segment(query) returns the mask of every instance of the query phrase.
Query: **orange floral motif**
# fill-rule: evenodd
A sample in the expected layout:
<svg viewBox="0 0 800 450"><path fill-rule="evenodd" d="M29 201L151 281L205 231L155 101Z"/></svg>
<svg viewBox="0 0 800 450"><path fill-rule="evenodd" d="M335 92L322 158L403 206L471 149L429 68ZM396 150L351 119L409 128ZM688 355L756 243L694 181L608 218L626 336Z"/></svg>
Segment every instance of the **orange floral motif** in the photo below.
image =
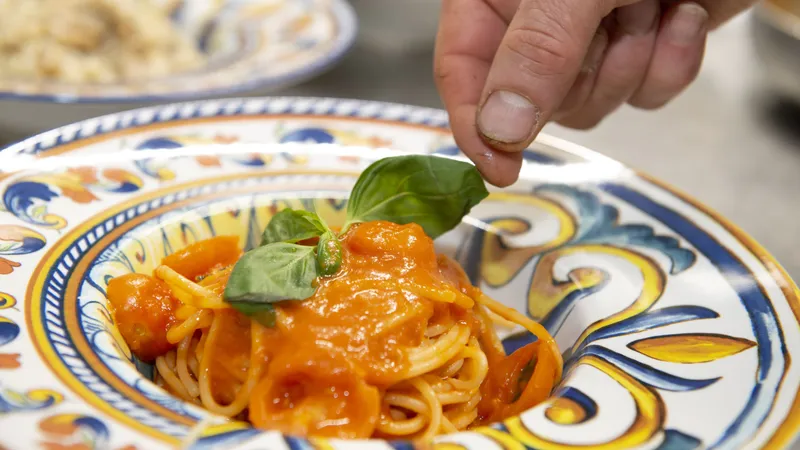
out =
<svg viewBox="0 0 800 450"><path fill-rule="evenodd" d="M391 140L385 139L378 136L372 136L368 138L367 137L366 142L367 146L375 148L387 147L391 145Z"/></svg>
<svg viewBox="0 0 800 450"><path fill-rule="evenodd" d="M47 417L39 423L39 427L46 436L48 440L40 442L40 448L44 450L98 450L108 448L109 430L103 422L93 417L75 414L61 414ZM132 445L120 446L115 450L137 450L136 446Z"/></svg>
<svg viewBox="0 0 800 450"><path fill-rule="evenodd" d="M195 157L196 162L202 166L207 167L218 167L221 165L220 158L215 156L207 155L200 155Z"/></svg>
<svg viewBox="0 0 800 450"><path fill-rule="evenodd" d="M6 354L0 353L0 369L14 369L18 368L22 365L19 361L20 353L12 354Z"/></svg>
<svg viewBox="0 0 800 450"><path fill-rule="evenodd" d="M0 257L0 275L4 275L12 273L15 268L20 266L20 263L13 261Z"/></svg>

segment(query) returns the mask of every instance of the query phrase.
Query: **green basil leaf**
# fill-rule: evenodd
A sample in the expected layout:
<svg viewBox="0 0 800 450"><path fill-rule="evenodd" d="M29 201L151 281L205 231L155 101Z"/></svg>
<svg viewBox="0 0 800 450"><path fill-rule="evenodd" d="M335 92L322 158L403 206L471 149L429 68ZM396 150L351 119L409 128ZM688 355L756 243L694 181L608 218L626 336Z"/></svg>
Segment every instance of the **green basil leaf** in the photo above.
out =
<svg viewBox="0 0 800 450"><path fill-rule="evenodd" d="M313 295L316 289L313 284L318 275L314 251L315 247L284 243L274 243L246 252L235 265L231 273L223 296L227 302L238 309L244 304L259 304L272 303L284 300L303 300Z"/></svg>
<svg viewBox="0 0 800 450"><path fill-rule="evenodd" d="M333 275L339 271L342 261L342 248L339 240L335 233L328 231L320 237L317 248L317 259L320 275L325 276Z"/></svg>
<svg viewBox="0 0 800 450"><path fill-rule="evenodd" d="M414 222L420 225L431 238L435 238L457 226L473 207L489 195L479 171L470 163L429 155L409 155L381 159L372 164L362 173L351 192L348 204L346 228L353 223L376 220L384 220L402 224Z"/></svg>
<svg viewBox="0 0 800 450"><path fill-rule="evenodd" d="M229 302L231 306L267 328L275 327L276 315L274 306L270 303L264 303L260 304L256 303L238 302Z"/></svg>
<svg viewBox="0 0 800 450"><path fill-rule="evenodd" d="M262 246L279 242L294 243L307 239L317 237L321 235L327 231L327 227L316 214L304 210L283 209L274 215L267 226L262 235Z"/></svg>

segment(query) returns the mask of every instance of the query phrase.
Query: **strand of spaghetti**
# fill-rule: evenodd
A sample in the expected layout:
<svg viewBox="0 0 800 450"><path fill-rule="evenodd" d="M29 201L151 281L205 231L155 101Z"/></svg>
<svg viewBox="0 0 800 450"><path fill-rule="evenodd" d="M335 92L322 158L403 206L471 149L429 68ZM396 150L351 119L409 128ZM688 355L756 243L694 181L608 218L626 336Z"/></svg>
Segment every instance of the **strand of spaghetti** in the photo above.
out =
<svg viewBox="0 0 800 450"><path fill-rule="evenodd" d="M197 379L199 375L198 347L200 340L193 338L192 341L192 345L189 351L188 356L189 356L188 363L190 369L193 377ZM199 390L198 395L199 397Z"/></svg>
<svg viewBox="0 0 800 450"><path fill-rule="evenodd" d="M463 366L464 364L464 358L458 359L453 361L450 365L446 366L440 373L443 378L449 378L455 376Z"/></svg>
<svg viewBox="0 0 800 450"><path fill-rule="evenodd" d="M199 386L195 380L189 372L188 361L188 353L193 337L192 335L188 335L178 344L176 363L176 370L179 380L181 381L187 392L192 398L197 398L199 395Z"/></svg>
<svg viewBox="0 0 800 450"><path fill-rule="evenodd" d="M472 308L474 304L474 300L456 289L443 289L412 282L404 285L404 289L409 291L420 297L426 298L430 300L448 303L453 303L466 309Z"/></svg>
<svg viewBox="0 0 800 450"><path fill-rule="evenodd" d="M511 329L516 328L519 324L513 321L508 320L493 312L489 311L488 313L491 321L496 325L506 328Z"/></svg>
<svg viewBox="0 0 800 450"><path fill-rule="evenodd" d="M555 341L541 324L532 320L515 310L496 301L481 293L479 296L478 302L505 319L515 321L537 337L541 342L547 346L556 364L554 382L558 382L561 378L563 367L563 360L561 354Z"/></svg>
<svg viewBox="0 0 800 450"><path fill-rule="evenodd" d="M402 437L411 435L419 432L424 428L427 423L427 416L421 415L415 415L414 417L407 419L389 419L381 418L375 428L380 432L395 437Z"/></svg>
<svg viewBox="0 0 800 450"><path fill-rule="evenodd" d="M429 415L425 401L411 395L407 392L387 392L384 396L383 402L390 407L399 407L414 413L417 414Z"/></svg>
<svg viewBox="0 0 800 450"><path fill-rule="evenodd" d="M457 325L454 329L457 333L452 339L450 331L445 335L436 344L417 353L412 353L409 357L411 364L406 376L413 377L430 372L444 365L456 355L457 355L466 344L469 338L469 328L463 325Z"/></svg>
<svg viewBox="0 0 800 450"><path fill-rule="evenodd" d="M470 400L464 403L453 408L452 410L454 413L461 412L468 413L468 412L476 409L478 404L482 400L481 393L477 391Z"/></svg>
<svg viewBox="0 0 800 450"><path fill-rule="evenodd" d="M478 410L474 407L473 408L467 409L463 411L459 410L446 411L444 414L446 418L450 421L457 430L462 430L466 429L478 418Z"/></svg>
<svg viewBox="0 0 800 450"><path fill-rule="evenodd" d="M445 414L445 418L447 418L453 425L457 430L463 430L468 429L471 424L477 420L478 416L478 410L476 409L469 410L471 411L455 414Z"/></svg>
<svg viewBox="0 0 800 450"><path fill-rule="evenodd" d="M465 325L455 324L448 332L433 339L432 338L433 344L427 346L409 349L409 359L413 360L418 359L423 359L442 351L448 347L450 347L456 342L464 340L465 345L469 338L469 329Z"/></svg>
<svg viewBox="0 0 800 450"><path fill-rule="evenodd" d="M422 441L429 441L437 434L438 434L444 420L442 406L439 402L433 390L427 382L417 377L410 380L411 385L418 390L427 404L429 413L429 420L427 428L419 438Z"/></svg>
<svg viewBox="0 0 800 450"><path fill-rule="evenodd" d="M175 318L179 320L186 320L193 315L199 311L198 309L192 306L185 304L181 304L175 312Z"/></svg>
<svg viewBox="0 0 800 450"><path fill-rule="evenodd" d="M158 356L155 361L156 367L161 377L173 392L184 400L191 402L192 398L188 393L178 377L175 374L172 369L169 368L167 363L166 356Z"/></svg>
<svg viewBox="0 0 800 450"><path fill-rule="evenodd" d="M222 269L218 270L212 273L201 280L197 283L212 290L216 286L223 285L227 283L227 279L230 275L234 266L232 265Z"/></svg>
<svg viewBox="0 0 800 450"><path fill-rule="evenodd" d="M193 398L197 398L200 394L200 389L197 385L197 383L189 372L189 359L188 355L189 351L189 347L192 343L193 335L187 335L178 346L177 358L175 360L175 370L178 374L178 378L186 389L186 392Z"/></svg>
<svg viewBox="0 0 800 450"><path fill-rule="evenodd" d="M219 404L214 398L211 385L210 363L214 356L213 348L219 332L220 318L216 315L209 329L203 357L200 366L200 378L199 383L201 400L204 407L212 412L229 417L237 415L247 407L251 391L260 379L263 366L258 359L264 354L263 347L261 329L257 322L251 320L251 364L248 370L247 380L240 388L232 402L225 406Z"/></svg>
<svg viewBox="0 0 800 450"><path fill-rule="evenodd" d="M176 344L180 342L188 336L191 336L197 329L206 328L212 325L213 315L212 311L203 309L199 311L189 318L180 324L172 327L167 332L167 341L172 344Z"/></svg>
<svg viewBox="0 0 800 450"><path fill-rule="evenodd" d="M432 338L443 334L452 328L452 324L448 325L442 324L432 325L427 327L425 333L425 337Z"/></svg>
<svg viewBox="0 0 800 450"><path fill-rule="evenodd" d="M202 360L208 335L207 331L203 332L199 340L195 351L198 362L198 372L199 370L199 364Z"/></svg>
<svg viewBox="0 0 800 450"><path fill-rule="evenodd" d="M462 355L464 359L469 361L470 364L468 365L470 376L464 379L457 377L449 377L447 380L451 386L457 389L465 391L472 391L479 388L488 374L489 369L488 364L488 360L485 354L479 347L473 336L469 346L462 350ZM459 375L465 371L461 370Z"/></svg>
<svg viewBox="0 0 800 450"><path fill-rule="evenodd" d="M156 276L168 284L173 290L188 293L192 298L189 300L179 294L175 296L183 302L198 308L217 309L226 309L231 307L223 301L222 297L218 295L206 288L197 284L186 278L168 266L160 265L154 272Z"/></svg>
<svg viewBox="0 0 800 450"><path fill-rule="evenodd" d="M378 422L375 428L380 432L392 436L408 436L419 432L424 428L428 421L429 413L427 403L406 393L388 393L384 395L383 403L389 414L381 414ZM395 408L400 408L415 413L415 417L407 418L405 414L399 414L403 418L397 419L392 416L392 412L399 411Z"/></svg>
<svg viewBox="0 0 800 450"><path fill-rule="evenodd" d="M489 313L483 305L477 304L475 310L481 322L481 338L486 344L491 346L496 351L500 354L505 356L505 350L497 334L494 329Z"/></svg>
<svg viewBox="0 0 800 450"><path fill-rule="evenodd" d="M467 391L456 390L451 392L440 392L436 394L439 401L442 405L451 405L468 402L474 393Z"/></svg>

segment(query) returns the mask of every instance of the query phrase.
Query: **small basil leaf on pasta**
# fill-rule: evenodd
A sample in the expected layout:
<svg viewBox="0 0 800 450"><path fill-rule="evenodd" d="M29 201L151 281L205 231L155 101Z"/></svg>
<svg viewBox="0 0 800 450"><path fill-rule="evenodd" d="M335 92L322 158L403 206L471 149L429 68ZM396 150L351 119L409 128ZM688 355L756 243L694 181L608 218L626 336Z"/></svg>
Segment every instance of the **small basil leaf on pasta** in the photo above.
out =
<svg viewBox="0 0 800 450"><path fill-rule="evenodd" d="M317 260L319 271L321 276L329 276L334 274L339 271L342 261L342 251L341 244L335 233L328 231L321 236L318 243L317 252Z"/></svg>
<svg viewBox="0 0 800 450"><path fill-rule="evenodd" d="M320 236L327 231L327 227L316 214L307 211L290 209L283 209L274 215L268 224L262 235L262 246L280 242L293 243Z"/></svg>
<svg viewBox="0 0 800 450"><path fill-rule="evenodd" d="M475 166L465 162L428 155L409 155L381 159L372 164L362 173L351 192L347 210L347 220L345 228L354 223L378 220L385 220L400 224L418 223L431 238L435 238L454 228L471 209L489 195L483 180Z"/></svg>
<svg viewBox="0 0 800 450"><path fill-rule="evenodd" d="M267 328L271 328L275 326L276 315L274 307L271 303L258 303L236 302L231 302L231 306Z"/></svg>
<svg viewBox="0 0 800 450"><path fill-rule="evenodd" d="M235 265L230 275L224 294L225 301L235 307L245 304L253 305L278 302L284 300L303 300L313 295L316 288L312 285L318 275L314 247L287 243L273 243L246 252Z"/></svg>

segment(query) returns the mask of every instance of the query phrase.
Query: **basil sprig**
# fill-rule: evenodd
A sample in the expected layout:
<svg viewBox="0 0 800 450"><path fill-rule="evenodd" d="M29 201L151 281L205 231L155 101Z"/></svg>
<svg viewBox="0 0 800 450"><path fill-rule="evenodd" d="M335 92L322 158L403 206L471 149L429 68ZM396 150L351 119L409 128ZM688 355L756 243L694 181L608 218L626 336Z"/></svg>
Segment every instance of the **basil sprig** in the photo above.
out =
<svg viewBox="0 0 800 450"><path fill-rule="evenodd" d="M468 212L489 194L477 169L470 163L428 155L410 155L382 159L370 165L360 176L351 192L343 234L351 225L366 221L383 220L401 224L418 223L431 238L435 238L457 226ZM261 246L245 253L233 268L224 293L225 300L233 307L269 327L275 326L274 303L290 300L305 300L316 292L315 281L319 276L331 276L338 272L342 263L342 249L340 239L317 214L306 211L286 209L274 215L263 233ZM318 237L316 244L304 246L301 242Z"/></svg>
<svg viewBox="0 0 800 450"><path fill-rule="evenodd" d="M411 155L382 159L370 165L361 175L352 190L347 209L347 220L345 228L354 223L377 220L384 220L402 224L414 222L421 226L429 237L434 239L457 226L470 210L488 195L481 175L473 165L463 162L434 156Z"/></svg>
<svg viewBox="0 0 800 450"><path fill-rule="evenodd" d="M284 209L274 215L263 232L261 246L279 242L294 243L320 236L329 230L317 214L302 210Z"/></svg>

